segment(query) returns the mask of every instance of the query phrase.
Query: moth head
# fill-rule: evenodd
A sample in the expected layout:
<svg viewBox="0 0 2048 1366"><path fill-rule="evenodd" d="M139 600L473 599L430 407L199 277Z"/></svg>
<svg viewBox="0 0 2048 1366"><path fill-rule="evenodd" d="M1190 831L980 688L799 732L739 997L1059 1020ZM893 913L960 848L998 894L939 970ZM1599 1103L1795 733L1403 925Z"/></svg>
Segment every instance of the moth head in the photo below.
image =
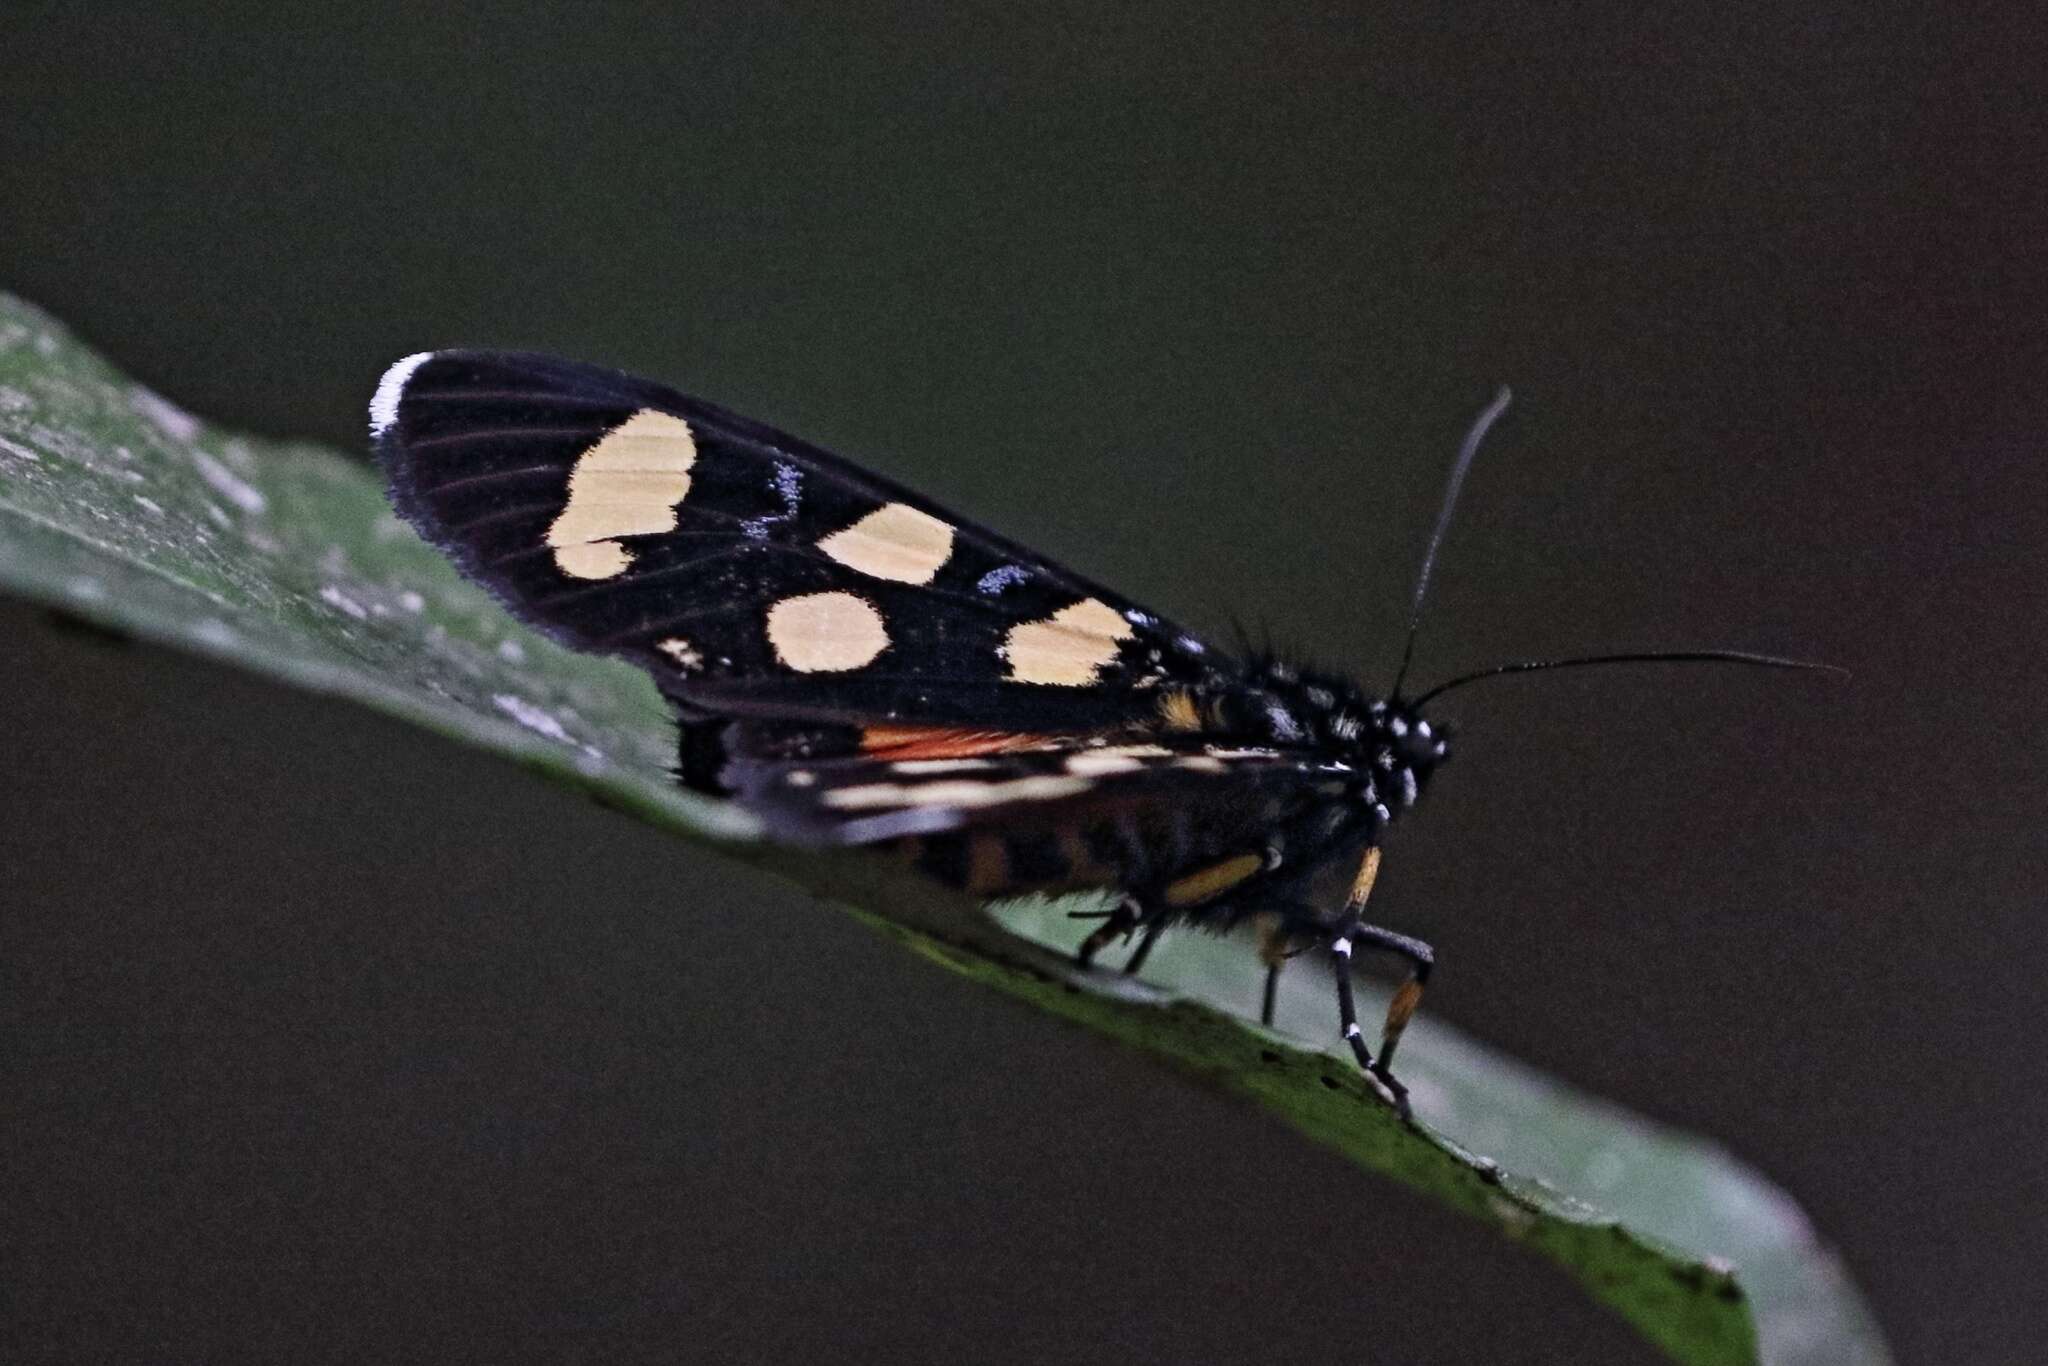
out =
<svg viewBox="0 0 2048 1366"><path fill-rule="evenodd" d="M1424 717L1413 705L1396 702L1376 707L1372 764L1380 780L1378 785L1390 799L1388 804L1403 808L1413 805L1434 771L1450 754L1450 735L1445 727Z"/></svg>

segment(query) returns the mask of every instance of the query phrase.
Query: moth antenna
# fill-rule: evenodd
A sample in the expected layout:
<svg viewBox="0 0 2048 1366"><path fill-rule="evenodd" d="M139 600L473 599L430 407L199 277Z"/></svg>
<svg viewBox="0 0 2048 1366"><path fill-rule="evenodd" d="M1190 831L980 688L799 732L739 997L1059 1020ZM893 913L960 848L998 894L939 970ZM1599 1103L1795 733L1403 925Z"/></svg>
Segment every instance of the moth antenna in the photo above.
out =
<svg viewBox="0 0 2048 1366"><path fill-rule="evenodd" d="M1389 699L1397 699L1412 661L1427 594L1439 548L1451 521L1466 475L1488 431L1510 404L1512 395L1508 387L1502 386L1492 401L1475 420L1464 439L1446 485L1439 512L1425 552L1412 596L1409 626L1401 662L1389 694Z"/></svg>
<svg viewBox="0 0 2048 1366"><path fill-rule="evenodd" d="M1839 666L1778 656L1731 650L1686 650L1681 651L1630 652L1549 660L1525 660L1495 666L1456 677L1429 689L1412 701L1412 706L1419 708L1442 694L1471 683L1510 674L1610 664L1715 662L1771 668L1832 673L1845 680L1852 675Z"/></svg>

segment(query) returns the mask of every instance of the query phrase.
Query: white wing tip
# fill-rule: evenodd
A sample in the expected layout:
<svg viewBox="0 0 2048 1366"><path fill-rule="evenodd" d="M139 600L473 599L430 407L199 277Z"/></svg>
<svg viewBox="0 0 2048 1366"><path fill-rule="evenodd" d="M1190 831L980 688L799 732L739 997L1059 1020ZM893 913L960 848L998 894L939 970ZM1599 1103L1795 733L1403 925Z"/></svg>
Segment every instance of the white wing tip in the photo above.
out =
<svg viewBox="0 0 2048 1366"><path fill-rule="evenodd" d="M415 371L437 353L429 351L407 356L390 366L381 378L369 405L370 433L373 438L380 437L396 420L398 407L406 385Z"/></svg>

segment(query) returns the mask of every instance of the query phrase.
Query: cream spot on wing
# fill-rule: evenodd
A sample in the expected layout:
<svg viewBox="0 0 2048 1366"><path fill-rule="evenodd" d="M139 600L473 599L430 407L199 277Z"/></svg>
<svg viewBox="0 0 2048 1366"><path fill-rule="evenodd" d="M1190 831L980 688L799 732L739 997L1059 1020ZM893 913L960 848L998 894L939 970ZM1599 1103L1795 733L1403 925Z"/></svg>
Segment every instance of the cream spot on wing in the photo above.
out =
<svg viewBox="0 0 2048 1366"><path fill-rule="evenodd" d="M916 784L875 783L841 788L824 793L823 804L845 810L893 807L984 807L1013 801L1048 800L1086 792L1093 784L1082 777L1041 775L993 783L962 780Z"/></svg>
<svg viewBox="0 0 2048 1366"><path fill-rule="evenodd" d="M891 771L903 775L924 775L994 768L995 764L990 760L978 758L951 758L949 759L911 760L898 761L890 765Z"/></svg>
<svg viewBox="0 0 2048 1366"><path fill-rule="evenodd" d="M702 654L690 641L681 637L670 637L658 641L656 648L674 662L678 668L687 671L701 667L704 661Z"/></svg>
<svg viewBox="0 0 2048 1366"><path fill-rule="evenodd" d="M1064 768L1070 773L1083 776L1096 776L1133 771L1145 767L1143 759L1169 756L1171 751L1156 745L1132 745L1091 750L1072 755L1065 761Z"/></svg>
<svg viewBox="0 0 2048 1366"><path fill-rule="evenodd" d="M677 524L675 509L687 495L698 448L690 428L682 418L650 410L640 410L583 453L569 479L567 501L547 532L546 543L555 549L556 566L567 576L601 580L623 573L634 557L613 538L674 530Z"/></svg>
<svg viewBox="0 0 2048 1366"><path fill-rule="evenodd" d="M902 503L890 503L872 512L850 526L818 541L818 549L839 563L876 578L916 585L929 584L953 552L954 529L942 520Z"/></svg>
<svg viewBox="0 0 2048 1366"><path fill-rule="evenodd" d="M1102 668L1116 658L1119 643L1134 633L1124 617L1099 600L1087 598L1044 619L1012 627L999 651L1008 663L1011 681L1051 685L1084 686L1095 682Z"/></svg>
<svg viewBox="0 0 2048 1366"><path fill-rule="evenodd" d="M789 597L772 605L766 614L766 635L780 663L799 672L835 672L860 668L875 659L890 643L881 615L875 607L854 593L834 591Z"/></svg>
<svg viewBox="0 0 2048 1366"><path fill-rule="evenodd" d="M1137 770L1145 766L1140 759L1131 755L1096 753L1084 753L1070 756L1064 766L1069 773L1084 776L1096 776Z"/></svg>

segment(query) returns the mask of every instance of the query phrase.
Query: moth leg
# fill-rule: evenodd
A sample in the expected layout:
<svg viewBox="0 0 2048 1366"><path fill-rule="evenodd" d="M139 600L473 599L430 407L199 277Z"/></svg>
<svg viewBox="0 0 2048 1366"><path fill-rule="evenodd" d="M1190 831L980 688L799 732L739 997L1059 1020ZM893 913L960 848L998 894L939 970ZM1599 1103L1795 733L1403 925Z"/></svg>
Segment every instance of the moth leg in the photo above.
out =
<svg viewBox="0 0 2048 1366"><path fill-rule="evenodd" d="M1076 962L1083 967L1089 967L1098 953L1112 941L1129 934L1141 922L1141 914L1134 900L1127 895L1083 941L1076 951Z"/></svg>
<svg viewBox="0 0 2048 1366"><path fill-rule="evenodd" d="M1407 959L1412 967L1410 975L1390 1000L1383 1031L1382 1043L1374 1072L1383 1082L1391 1086L1392 1080L1388 1072L1397 1043L1419 1004L1434 962L1433 948L1423 941L1372 925L1359 925L1355 931L1356 937L1368 945Z"/></svg>
<svg viewBox="0 0 2048 1366"><path fill-rule="evenodd" d="M1360 1068L1391 1092L1398 1115L1405 1121L1412 1118L1406 1087L1391 1075L1367 1047L1357 1017L1352 978L1353 936L1359 927L1354 915L1339 923L1331 940L1342 1034L1351 1049Z"/></svg>
<svg viewBox="0 0 2048 1366"><path fill-rule="evenodd" d="M1285 918L1277 914L1266 914L1259 918L1259 957L1266 967L1260 1019L1262 1025L1271 1028L1274 1022L1277 1004L1277 993L1281 970L1292 953L1290 946L1291 936Z"/></svg>
<svg viewBox="0 0 2048 1366"><path fill-rule="evenodd" d="M1403 1122L1413 1120L1407 1089L1387 1069L1384 1057L1376 1060L1366 1045L1357 1018L1352 979L1355 938L1363 933L1362 913L1376 879L1381 855L1376 845L1365 850L1353 887L1340 914L1329 930L1329 944L1335 963L1335 973L1342 1033L1362 1070L1387 1089ZM1378 947L1388 947L1380 937L1401 939L1375 927L1375 934L1367 938ZM1423 948L1418 941L1406 941L1410 945ZM1412 999L1407 1008L1412 1013Z"/></svg>
<svg viewBox="0 0 2048 1366"><path fill-rule="evenodd" d="M1127 975L1134 975L1141 970L1154 945L1167 926L1164 916L1154 915L1144 921L1143 935L1122 970Z"/></svg>

